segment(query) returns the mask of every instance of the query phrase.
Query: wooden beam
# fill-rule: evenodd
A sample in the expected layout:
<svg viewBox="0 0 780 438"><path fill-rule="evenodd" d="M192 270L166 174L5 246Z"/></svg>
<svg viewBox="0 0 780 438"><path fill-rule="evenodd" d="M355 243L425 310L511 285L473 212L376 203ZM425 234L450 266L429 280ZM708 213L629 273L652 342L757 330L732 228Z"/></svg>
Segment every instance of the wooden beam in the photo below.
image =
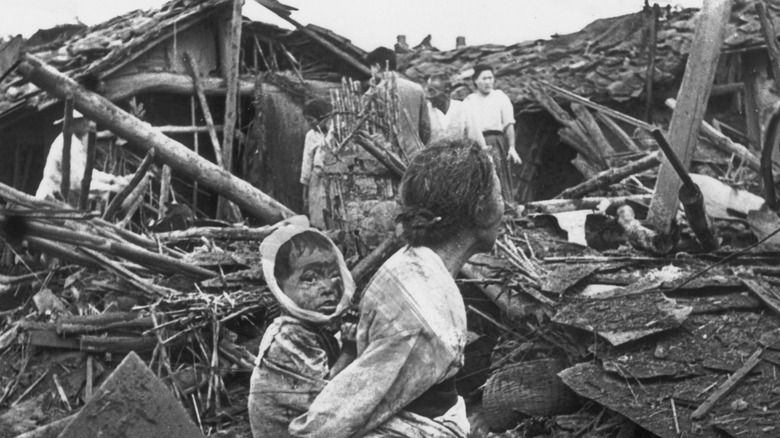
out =
<svg viewBox="0 0 780 438"><path fill-rule="evenodd" d="M731 0L705 0L700 13L684 76L678 94L678 105L673 114L668 137L675 153L686 168L689 167L698 138L699 131L709 97L731 9ZM646 223L656 231L666 234L670 232L672 223L679 207L678 194L681 182L668 160L664 159L656 183L654 196Z"/></svg>
<svg viewBox="0 0 780 438"><path fill-rule="evenodd" d="M154 149L161 161L166 164L201 183L206 187L226 197L245 209L251 214L269 223L273 223L295 214L291 210L250 184L197 155L186 147L156 130L150 125L139 120L101 96L86 90L74 81L32 55L26 54L18 69L21 75L49 93L62 98L70 94L74 96L74 105L79 111L123 138L146 150Z"/></svg>
<svg viewBox="0 0 780 438"><path fill-rule="evenodd" d="M196 90L190 75L167 72L146 72L114 78L110 78L105 81L106 91L103 96L112 101L120 101L142 93L160 92L174 94L192 95ZM225 95L227 88L225 80L221 78L202 77L202 86L204 94L208 96L219 95ZM240 80L239 85L239 93L243 96L253 96L254 82L249 80Z"/></svg>

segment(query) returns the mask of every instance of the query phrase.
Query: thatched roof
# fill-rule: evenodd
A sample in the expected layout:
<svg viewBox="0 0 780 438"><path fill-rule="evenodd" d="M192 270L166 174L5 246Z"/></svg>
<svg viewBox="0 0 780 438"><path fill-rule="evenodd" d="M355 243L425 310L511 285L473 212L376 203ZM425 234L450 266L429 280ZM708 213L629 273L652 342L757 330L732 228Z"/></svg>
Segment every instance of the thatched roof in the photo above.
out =
<svg viewBox="0 0 780 438"><path fill-rule="evenodd" d="M597 101L623 101L638 97L643 93L648 65L648 38L652 14L648 11L641 11L633 14L597 20L578 32L554 37L548 40L528 41L508 46L490 45L469 46L444 52L418 51L405 55L398 69L413 80L421 81L433 74L445 73L457 78L460 84L470 85L467 76L476 63L488 63L496 69L497 87L505 91L518 109L523 109L534 103L528 87L537 80L545 80ZM685 62L694 34L698 10L663 8L658 27L655 59L654 84L661 87L677 84L685 66ZM753 1L735 1L723 48L724 52L744 51L763 47L764 42ZM780 1L772 0L769 10L776 28L780 30Z"/></svg>

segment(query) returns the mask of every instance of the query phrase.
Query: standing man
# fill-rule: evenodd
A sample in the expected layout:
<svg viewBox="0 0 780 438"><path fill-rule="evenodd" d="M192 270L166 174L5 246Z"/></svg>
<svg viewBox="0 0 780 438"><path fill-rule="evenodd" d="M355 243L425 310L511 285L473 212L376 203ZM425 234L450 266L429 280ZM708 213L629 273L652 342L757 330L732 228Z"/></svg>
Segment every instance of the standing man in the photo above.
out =
<svg viewBox="0 0 780 438"><path fill-rule="evenodd" d="M400 76L395 72L397 60L394 50L383 47L379 47L367 55L367 62L371 68L373 77L377 84L377 90L385 90L395 83L395 90L390 88L390 93L385 93L381 95L396 94L398 101L399 120L398 125L398 142L405 159L409 160L412 155L429 142L431 135L430 122L426 97L421 86Z"/></svg>
<svg viewBox="0 0 780 438"><path fill-rule="evenodd" d="M477 124L476 118L471 114L464 111L463 102L451 99L452 86L447 75L443 74L437 74L428 78L425 89L430 119L432 138L448 137L465 138L474 140L484 149L486 145L480 129Z"/></svg>

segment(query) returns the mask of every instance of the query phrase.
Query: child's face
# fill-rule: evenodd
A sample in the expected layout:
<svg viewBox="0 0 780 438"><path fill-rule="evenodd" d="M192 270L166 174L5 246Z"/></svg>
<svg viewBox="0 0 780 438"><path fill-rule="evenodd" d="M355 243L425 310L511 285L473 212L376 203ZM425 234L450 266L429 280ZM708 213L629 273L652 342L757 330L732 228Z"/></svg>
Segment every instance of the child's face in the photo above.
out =
<svg viewBox="0 0 780 438"><path fill-rule="evenodd" d="M280 286L283 292L289 297L302 309L316 311L325 314L333 314L341 298L343 292L340 272L336 256L332 251L326 251L319 249L314 250L307 250L302 253L291 255L290 260L291 275L286 279L280 280Z"/></svg>

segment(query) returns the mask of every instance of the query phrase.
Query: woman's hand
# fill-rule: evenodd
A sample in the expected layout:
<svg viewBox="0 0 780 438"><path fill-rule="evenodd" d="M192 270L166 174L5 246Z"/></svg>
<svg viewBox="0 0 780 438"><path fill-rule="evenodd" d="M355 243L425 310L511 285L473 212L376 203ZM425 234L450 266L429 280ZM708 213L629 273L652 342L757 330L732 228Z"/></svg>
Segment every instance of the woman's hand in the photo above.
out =
<svg viewBox="0 0 780 438"><path fill-rule="evenodd" d="M513 147L512 149L510 149L507 157L509 161L519 165L520 164L522 164L522 161L517 152Z"/></svg>

